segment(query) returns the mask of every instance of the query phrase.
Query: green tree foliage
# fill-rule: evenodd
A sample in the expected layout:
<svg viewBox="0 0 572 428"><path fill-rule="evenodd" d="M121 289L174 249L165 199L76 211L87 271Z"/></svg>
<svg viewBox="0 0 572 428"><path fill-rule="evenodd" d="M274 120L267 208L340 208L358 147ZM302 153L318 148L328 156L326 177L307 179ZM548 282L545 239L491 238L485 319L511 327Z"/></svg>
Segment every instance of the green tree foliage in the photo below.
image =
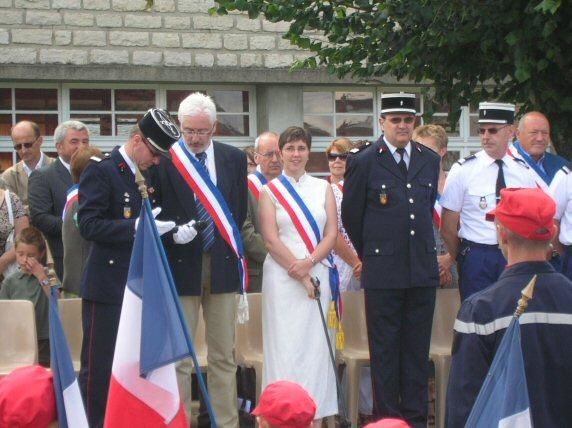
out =
<svg viewBox="0 0 572 428"><path fill-rule="evenodd" d="M435 105L448 104L453 124L458 120L461 106L484 100L497 100L522 104L521 112L541 110L551 119L554 142L558 150L568 156L572 155L572 143L567 148L567 140L572 139L572 7L568 1L556 0L391 0L383 1L361 0L215 0L218 5L210 13L226 14L234 10L247 12L251 19L262 15L271 22L290 22L289 31L283 36L296 46L309 50L315 55L294 65L294 69L324 67L331 73L341 77L348 75L361 80L382 79L386 76L432 85Z"/></svg>

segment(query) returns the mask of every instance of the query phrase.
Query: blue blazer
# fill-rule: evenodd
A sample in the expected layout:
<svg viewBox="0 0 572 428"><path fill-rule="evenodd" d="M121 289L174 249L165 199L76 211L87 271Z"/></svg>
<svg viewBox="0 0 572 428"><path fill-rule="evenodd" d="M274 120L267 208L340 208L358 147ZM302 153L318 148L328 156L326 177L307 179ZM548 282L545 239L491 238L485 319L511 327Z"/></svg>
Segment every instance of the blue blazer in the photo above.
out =
<svg viewBox="0 0 572 428"><path fill-rule="evenodd" d="M438 190L439 156L431 150L413 141L407 177L404 177L389 149L381 137L377 142L355 154L349 155L344 184L344 196L342 202L342 218L343 224L363 264L361 284L364 288L385 289L400 289L414 287L435 287L439 282L436 248L433 232L432 213Z"/></svg>
<svg viewBox="0 0 572 428"><path fill-rule="evenodd" d="M154 206L160 206L162 210L158 218L164 220L173 220L178 226L198 218L194 193L181 176L171 161L163 157L157 168L150 172L150 180L151 185L150 196ZM247 175L245 154L237 148L217 142L213 143L218 189L224 198L240 231L246 217L247 209ZM201 295L202 249L200 235L186 245L174 244L172 234L167 233L162 238L179 295ZM238 260L233 251L222 238L215 227L215 242L210 250L211 258L211 293L235 292L239 290Z"/></svg>

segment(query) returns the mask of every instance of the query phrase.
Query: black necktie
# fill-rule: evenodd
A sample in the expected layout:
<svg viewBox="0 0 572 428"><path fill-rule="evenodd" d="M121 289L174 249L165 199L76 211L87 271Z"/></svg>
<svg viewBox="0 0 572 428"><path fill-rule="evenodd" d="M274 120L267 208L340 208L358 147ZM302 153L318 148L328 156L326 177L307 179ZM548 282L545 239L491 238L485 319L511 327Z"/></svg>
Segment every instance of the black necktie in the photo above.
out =
<svg viewBox="0 0 572 428"><path fill-rule="evenodd" d="M498 166L498 173L497 177L495 194L497 203L500 201L500 191L505 188L506 188L506 185L504 177L503 166L503 160L498 159L494 161Z"/></svg>
<svg viewBox="0 0 572 428"><path fill-rule="evenodd" d="M400 161L398 162L398 166L402 172L405 177L407 176L407 166L404 157L406 150L405 152L405 148L397 148L397 153L399 153L400 157Z"/></svg>
<svg viewBox="0 0 572 428"><path fill-rule="evenodd" d="M200 231L200 235L202 239L203 249L204 252L208 252L214 242L214 224L212 218L204 206L197 197L196 203L198 216L198 219L207 225ZM206 152L196 153L197 160L198 159L200 164L205 168L208 174L208 169L206 165L206 159L207 155Z"/></svg>

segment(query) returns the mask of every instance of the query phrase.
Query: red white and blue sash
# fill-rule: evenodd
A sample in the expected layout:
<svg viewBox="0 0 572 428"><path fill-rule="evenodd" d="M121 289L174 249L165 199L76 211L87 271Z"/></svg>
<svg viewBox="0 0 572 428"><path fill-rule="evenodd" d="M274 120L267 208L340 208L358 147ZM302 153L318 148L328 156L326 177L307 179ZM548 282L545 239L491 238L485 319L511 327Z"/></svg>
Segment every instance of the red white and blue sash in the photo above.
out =
<svg viewBox="0 0 572 428"><path fill-rule="evenodd" d="M233 250L238 260L239 275L241 286L240 292L243 296L248 288L247 264L244 255L243 244L241 239L239 230L224 198L209 176L207 171L201 165L189 152L185 146L184 142L181 140L174 144L170 150L173 164L199 200L211 216L219 233L224 240Z"/></svg>
<svg viewBox="0 0 572 428"><path fill-rule="evenodd" d="M310 254L314 251L316 247L321 240L321 232L316 221L308 208L300 196L288 180L283 174L267 183L268 188L287 212ZM336 306L336 311L338 315L338 319L341 319L342 311L342 306L341 295L339 291L339 275L331 253L326 258L327 264L329 271L330 286L332 299Z"/></svg>
<svg viewBox="0 0 572 428"><path fill-rule="evenodd" d="M253 173L248 175L248 187L257 200L259 200L260 192L262 188L267 182L266 178L264 176L260 171L257 170Z"/></svg>
<svg viewBox="0 0 572 428"><path fill-rule="evenodd" d="M65 217L67 213L70 209L74 202L78 201L78 196L79 186L77 183L68 189L65 203L62 214L62 220L65 220Z"/></svg>
<svg viewBox="0 0 572 428"><path fill-rule="evenodd" d="M433 221L435 225L438 230L440 229L441 216L442 212L442 207L439 202L440 196L441 196L438 192L435 202L433 210Z"/></svg>

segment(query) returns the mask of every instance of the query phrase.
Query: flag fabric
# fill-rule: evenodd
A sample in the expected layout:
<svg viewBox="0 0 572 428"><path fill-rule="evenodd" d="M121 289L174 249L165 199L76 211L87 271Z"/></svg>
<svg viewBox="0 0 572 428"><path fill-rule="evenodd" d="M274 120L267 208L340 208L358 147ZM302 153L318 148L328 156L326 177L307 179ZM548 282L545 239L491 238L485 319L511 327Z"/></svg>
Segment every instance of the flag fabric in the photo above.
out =
<svg viewBox="0 0 572 428"><path fill-rule="evenodd" d="M105 427L189 427L177 385L175 362L190 355L189 346L186 339L182 314L177 305L175 288L152 216L149 202L144 200L134 244L123 302L112 369L112 374L105 418Z"/></svg>
<svg viewBox="0 0 572 428"><path fill-rule="evenodd" d="M465 426L467 428L488 427L510 428L527 428L532 427L530 411L530 404L527 386L521 345L520 326L518 317L514 317L506 331L481 389Z"/></svg>
<svg viewBox="0 0 572 428"><path fill-rule="evenodd" d="M49 311L50 354L57 408L58 418L58 424L60 428L88 428L88 424L84 405L75 373L67 341L63 329L58 310L58 298L56 289L51 288Z"/></svg>

